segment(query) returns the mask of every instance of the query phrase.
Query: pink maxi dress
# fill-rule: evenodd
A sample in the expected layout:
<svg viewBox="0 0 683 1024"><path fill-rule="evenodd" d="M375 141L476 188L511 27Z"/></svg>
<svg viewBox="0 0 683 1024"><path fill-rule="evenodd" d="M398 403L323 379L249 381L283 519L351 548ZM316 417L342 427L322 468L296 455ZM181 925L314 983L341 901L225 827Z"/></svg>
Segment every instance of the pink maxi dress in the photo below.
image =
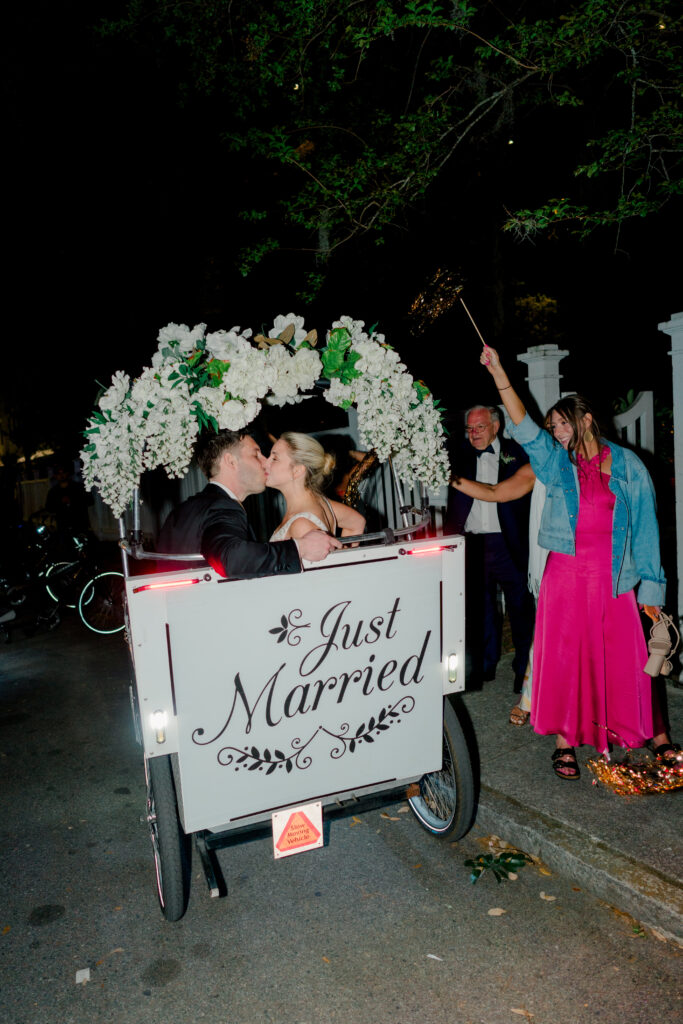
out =
<svg viewBox="0 0 683 1024"><path fill-rule="evenodd" d="M606 447L589 462L578 456L580 496L574 556L550 552L540 589L535 629L531 721L535 731L542 735L559 734L571 745L591 744L600 754L606 752L609 744L637 748L665 729L650 677L642 671L648 656L634 591L612 597L612 517L615 497L609 488L609 477L599 470L610 449Z"/></svg>

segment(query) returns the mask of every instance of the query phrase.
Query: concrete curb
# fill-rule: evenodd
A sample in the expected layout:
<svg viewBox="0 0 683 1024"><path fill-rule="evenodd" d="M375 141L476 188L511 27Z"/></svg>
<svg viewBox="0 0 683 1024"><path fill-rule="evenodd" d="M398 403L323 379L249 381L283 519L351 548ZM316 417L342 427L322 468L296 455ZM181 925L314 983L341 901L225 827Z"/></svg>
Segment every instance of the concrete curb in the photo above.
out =
<svg viewBox="0 0 683 1024"><path fill-rule="evenodd" d="M627 912L643 924L656 929L667 938L683 946L683 886L676 880L609 847L604 841L550 816L530 809L520 802L482 783L476 821L481 828L499 835L522 850L540 858L552 869L575 882L583 889L609 904Z"/></svg>

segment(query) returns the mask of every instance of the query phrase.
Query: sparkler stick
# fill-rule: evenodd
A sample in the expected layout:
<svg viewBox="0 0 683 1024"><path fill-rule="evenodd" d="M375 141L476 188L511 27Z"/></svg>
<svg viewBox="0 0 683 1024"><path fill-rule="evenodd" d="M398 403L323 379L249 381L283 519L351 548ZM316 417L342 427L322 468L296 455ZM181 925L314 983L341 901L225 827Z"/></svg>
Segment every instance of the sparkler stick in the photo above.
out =
<svg viewBox="0 0 683 1024"><path fill-rule="evenodd" d="M487 348L487 344L480 331L465 302L462 296L463 285L457 291L457 297L461 303L481 341L483 346Z"/></svg>

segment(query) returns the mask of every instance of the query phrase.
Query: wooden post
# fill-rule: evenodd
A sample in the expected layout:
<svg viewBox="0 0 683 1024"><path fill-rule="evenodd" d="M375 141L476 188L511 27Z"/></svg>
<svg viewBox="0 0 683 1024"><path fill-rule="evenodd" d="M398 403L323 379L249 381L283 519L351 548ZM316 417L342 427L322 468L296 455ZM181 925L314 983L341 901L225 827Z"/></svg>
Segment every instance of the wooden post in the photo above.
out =
<svg viewBox="0 0 683 1024"><path fill-rule="evenodd" d="M678 610L679 626L683 626L683 311L673 315L671 321L658 324L659 330L671 337L671 345L673 392L674 462L676 507L676 533L678 589Z"/></svg>

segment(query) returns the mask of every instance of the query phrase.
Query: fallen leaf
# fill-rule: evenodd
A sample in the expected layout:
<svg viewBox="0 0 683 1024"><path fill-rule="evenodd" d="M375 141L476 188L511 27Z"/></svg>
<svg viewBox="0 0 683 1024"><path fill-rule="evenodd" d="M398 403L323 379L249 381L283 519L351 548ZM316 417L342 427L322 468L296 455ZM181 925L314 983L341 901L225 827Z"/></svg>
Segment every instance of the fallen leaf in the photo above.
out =
<svg viewBox="0 0 683 1024"><path fill-rule="evenodd" d="M412 866L414 870L421 867L421 863L417 863Z"/></svg>
<svg viewBox="0 0 683 1024"><path fill-rule="evenodd" d="M581 888L577 887L572 887L572 891L579 892L583 891L582 890Z"/></svg>
<svg viewBox="0 0 683 1024"><path fill-rule="evenodd" d="M444 959L436 955L429 953L431 954L427 954L427 958L430 958L438 961L442 961Z"/></svg>
<svg viewBox="0 0 683 1024"><path fill-rule="evenodd" d="M540 874L544 875L545 876L552 876L552 872L546 868L542 867L539 866L538 869Z"/></svg>
<svg viewBox="0 0 683 1024"><path fill-rule="evenodd" d="M502 908L496 907L488 910L488 916L500 916L505 914L507 911Z"/></svg>
<svg viewBox="0 0 683 1024"><path fill-rule="evenodd" d="M8 925L3 928L2 933L4 935L8 934L11 929L11 926Z"/></svg>
<svg viewBox="0 0 683 1024"><path fill-rule="evenodd" d="M510 1008L510 1012L523 1016L527 1019L532 1020L534 1015L528 1011L522 1008Z"/></svg>
<svg viewBox="0 0 683 1024"><path fill-rule="evenodd" d="M668 941L666 935L655 927L651 927L650 930L652 934L657 940L665 942Z"/></svg>
<svg viewBox="0 0 683 1024"><path fill-rule="evenodd" d="M403 805L399 808L398 813L400 814L409 813L410 809L407 805Z"/></svg>
<svg viewBox="0 0 683 1024"><path fill-rule="evenodd" d="M554 896L546 894L545 892L541 891L540 893L540 897L542 900L549 901L554 901L558 898Z"/></svg>
<svg viewBox="0 0 683 1024"><path fill-rule="evenodd" d="M361 819L355 816L353 816L349 824L349 827L353 827L356 825L361 823Z"/></svg>
<svg viewBox="0 0 683 1024"><path fill-rule="evenodd" d="M387 820L394 821L400 821L400 818L388 815L387 813L383 812L379 815L383 818Z"/></svg>
<svg viewBox="0 0 683 1024"><path fill-rule="evenodd" d="M328 963L332 962L325 956L323 956L322 959L324 962Z"/></svg>

